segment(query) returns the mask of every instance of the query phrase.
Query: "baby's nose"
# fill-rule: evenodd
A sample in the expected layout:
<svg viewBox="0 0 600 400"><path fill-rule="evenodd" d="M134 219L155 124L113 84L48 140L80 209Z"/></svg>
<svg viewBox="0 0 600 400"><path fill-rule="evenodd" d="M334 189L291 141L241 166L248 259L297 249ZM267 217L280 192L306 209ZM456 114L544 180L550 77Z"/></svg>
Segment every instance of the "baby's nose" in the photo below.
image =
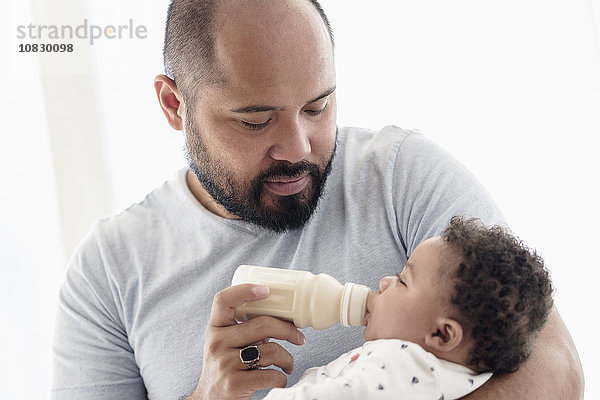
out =
<svg viewBox="0 0 600 400"><path fill-rule="evenodd" d="M382 278L379 283L379 290L382 292L390 286L396 278L395 276L386 276Z"/></svg>

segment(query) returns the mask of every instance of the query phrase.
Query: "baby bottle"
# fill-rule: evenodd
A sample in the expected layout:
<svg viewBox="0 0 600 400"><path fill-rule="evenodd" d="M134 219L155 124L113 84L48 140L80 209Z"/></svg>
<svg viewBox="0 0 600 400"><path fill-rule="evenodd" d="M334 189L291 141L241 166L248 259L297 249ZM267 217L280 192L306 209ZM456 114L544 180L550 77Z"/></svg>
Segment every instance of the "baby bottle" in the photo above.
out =
<svg viewBox="0 0 600 400"><path fill-rule="evenodd" d="M270 295L265 299L246 303L235 308L235 318L239 321L244 321L260 315L269 315L293 322L298 328L311 327L318 329L328 328L339 322L343 326L361 326L366 310L367 297L370 290L367 286L347 282L343 285L331 276L323 273L315 275L310 272L257 266L241 265L236 269L232 281L232 285L247 283L264 285L270 288Z"/></svg>

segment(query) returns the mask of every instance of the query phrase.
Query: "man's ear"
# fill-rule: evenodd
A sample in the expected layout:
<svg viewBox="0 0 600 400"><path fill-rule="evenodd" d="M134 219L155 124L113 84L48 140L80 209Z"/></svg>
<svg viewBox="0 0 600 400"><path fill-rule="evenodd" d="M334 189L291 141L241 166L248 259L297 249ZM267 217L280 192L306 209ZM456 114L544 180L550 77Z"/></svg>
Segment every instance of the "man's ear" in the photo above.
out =
<svg viewBox="0 0 600 400"><path fill-rule="evenodd" d="M160 106L164 113L170 126L176 130L183 130L183 123L181 115L183 114L184 105L181 94L180 94L174 81L166 75L157 75L154 81L154 85Z"/></svg>
<svg viewBox="0 0 600 400"><path fill-rule="evenodd" d="M454 319L442 317L437 320L430 333L426 336L425 341L426 345L440 352L448 352L453 350L461 344L464 334L462 325Z"/></svg>

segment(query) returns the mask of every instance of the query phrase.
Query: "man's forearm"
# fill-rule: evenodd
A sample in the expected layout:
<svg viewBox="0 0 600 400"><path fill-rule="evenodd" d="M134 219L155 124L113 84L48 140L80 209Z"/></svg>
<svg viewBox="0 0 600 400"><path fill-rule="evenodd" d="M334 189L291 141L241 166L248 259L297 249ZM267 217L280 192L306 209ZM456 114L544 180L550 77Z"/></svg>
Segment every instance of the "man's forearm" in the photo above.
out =
<svg viewBox="0 0 600 400"><path fill-rule="evenodd" d="M521 366L518 371L512 374L496 374L482 387L464 398L465 400L524 399L567 399L572 400L583 399L584 389L583 370L573 341L557 310L553 308L543 329L538 336L530 357Z"/></svg>

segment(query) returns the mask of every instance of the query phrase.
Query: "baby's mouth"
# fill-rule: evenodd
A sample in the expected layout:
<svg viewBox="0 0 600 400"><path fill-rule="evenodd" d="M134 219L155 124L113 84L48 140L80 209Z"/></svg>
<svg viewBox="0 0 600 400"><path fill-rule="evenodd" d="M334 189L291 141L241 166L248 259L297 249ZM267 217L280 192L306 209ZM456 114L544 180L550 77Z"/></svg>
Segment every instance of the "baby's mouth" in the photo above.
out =
<svg viewBox="0 0 600 400"><path fill-rule="evenodd" d="M365 315L363 319L363 326L367 326L369 317L370 317L371 304L374 298L374 296L377 291L370 291L367 297L366 310Z"/></svg>

